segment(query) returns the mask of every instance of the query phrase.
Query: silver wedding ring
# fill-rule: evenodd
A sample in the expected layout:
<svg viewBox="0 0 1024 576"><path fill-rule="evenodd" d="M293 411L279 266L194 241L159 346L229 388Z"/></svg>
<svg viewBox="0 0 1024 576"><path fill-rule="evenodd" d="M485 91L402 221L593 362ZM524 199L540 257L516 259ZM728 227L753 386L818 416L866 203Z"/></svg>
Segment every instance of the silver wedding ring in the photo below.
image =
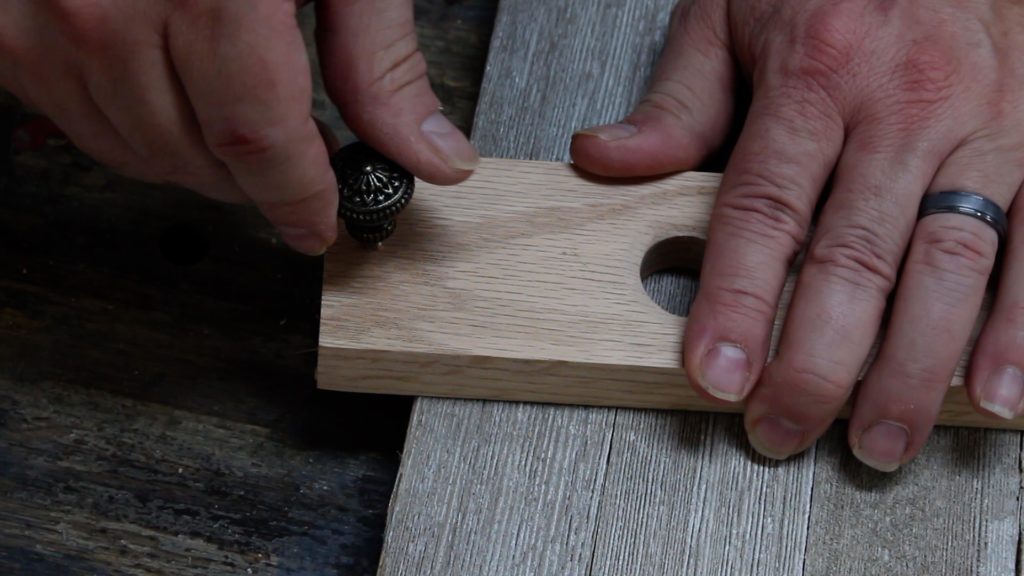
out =
<svg viewBox="0 0 1024 576"><path fill-rule="evenodd" d="M985 197L975 193L963 191L944 191L938 193L925 195L921 202L918 216L919 220L933 214L950 213L971 216L986 223L996 231L1000 241L1004 239L1007 232L1008 224L1007 215L999 205Z"/></svg>

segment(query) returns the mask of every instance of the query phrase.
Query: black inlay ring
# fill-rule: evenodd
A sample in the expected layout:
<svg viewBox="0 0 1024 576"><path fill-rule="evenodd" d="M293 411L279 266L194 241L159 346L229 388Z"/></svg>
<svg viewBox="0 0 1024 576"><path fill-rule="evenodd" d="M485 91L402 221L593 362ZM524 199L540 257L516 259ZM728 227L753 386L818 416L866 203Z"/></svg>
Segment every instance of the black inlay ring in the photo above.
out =
<svg viewBox="0 0 1024 576"><path fill-rule="evenodd" d="M983 221L993 228L1001 241L1005 238L1008 227L1008 219L1004 210L997 204L988 198L972 192L960 191L944 191L938 193L925 195L921 202L918 216L918 220L933 214L948 213L967 215Z"/></svg>

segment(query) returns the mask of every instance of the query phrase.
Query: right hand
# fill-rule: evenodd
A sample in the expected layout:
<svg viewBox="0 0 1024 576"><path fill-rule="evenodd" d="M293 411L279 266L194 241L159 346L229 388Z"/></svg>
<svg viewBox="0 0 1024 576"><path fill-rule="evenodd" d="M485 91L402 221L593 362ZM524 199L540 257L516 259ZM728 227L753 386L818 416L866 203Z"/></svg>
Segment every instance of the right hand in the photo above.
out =
<svg viewBox="0 0 1024 576"><path fill-rule="evenodd" d="M338 194L326 146L312 117L312 76L295 12L302 0L189 0L36 0L0 4L0 85L56 123L76 146L113 170L145 181L175 183L217 200L255 203L293 249L318 255L336 240ZM479 158L463 134L439 112L439 102L426 77L426 62L417 47L412 0L321 0L318 4L318 42L327 90L347 124L361 139L423 179L436 184L454 184L467 178Z"/></svg>
<svg viewBox="0 0 1024 576"><path fill-rule="evenodd" d="M725 140L732 118L736 86L749 86L751 99L712 210L699 292L689 315L684 342L684 366L700 393L728 403L744 402L745 422L752 446L768 457L786 458L805 450L827 430L846 404L851 406L847 440L856 457L878 470L893 471L919 453L935 424L960 359L970 339L999 255L1000 239L992 226L961 214L937 214L920 220L917 213L925 195L954 190L978 192L1011 213L993 308L973 350L966 384L979 412L1008 420L1024 413L1024 117L1024 4L1011 0L884 2L859 0L688 0L681 2L647 97L620 123L581 131L573 142L572 155L580 167L607 176L638 177L693 168ZM774 323L788 274L801 252L800 271L774 356L768 361Z"/></svg>

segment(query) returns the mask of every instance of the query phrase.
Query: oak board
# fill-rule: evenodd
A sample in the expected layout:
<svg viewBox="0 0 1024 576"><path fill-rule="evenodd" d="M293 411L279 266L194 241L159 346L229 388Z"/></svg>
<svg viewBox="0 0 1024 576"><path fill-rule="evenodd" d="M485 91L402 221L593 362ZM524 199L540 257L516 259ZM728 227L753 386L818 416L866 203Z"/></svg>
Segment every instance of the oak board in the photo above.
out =
<svg viewBox="0 0 1024 576"><path fill-rule="evenodd" d="M731 412L741 408L705 399L686 380L680 353L686 320L659 308L646 294L641 280L652 272L676 267L697 270L719 178L717 174L688 172L658 178L623 181L594 178L565 163L486 158L468 182L445 187L418 182L414 202L400 217L396 234L374 250L342 240L327 254L321 316L318 385L327 390L619 407L720 411ZM939 424L1021 429L1024 419L1007 422L980 415L972 407L962 387L968 348L957 370ZM784 292L772 344L777 341L796 274L795 269Z"/></svg>

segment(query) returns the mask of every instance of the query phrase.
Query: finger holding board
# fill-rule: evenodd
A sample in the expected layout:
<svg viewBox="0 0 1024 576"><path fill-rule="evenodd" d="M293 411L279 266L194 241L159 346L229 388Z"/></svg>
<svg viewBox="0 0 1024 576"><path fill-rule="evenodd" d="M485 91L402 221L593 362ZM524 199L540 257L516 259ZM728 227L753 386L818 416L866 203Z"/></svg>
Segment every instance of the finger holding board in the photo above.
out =
<svg viewBox="0 0 1024 576"><path fill-rule="evenodd" d="M643 180L609 180L592 177L567 164L487 158L467 181L455 186L437 186L415 181L415 199L408 204L386 241L375 247L343 238L326 254L317 375L319 388L357 392L622 407L737 412L743 406L722 404L698 394L685 377L681 352L685 319L665 311L647 296L641 280L650 273L675 267L697 272L719 178L717 174L690 172ZM976 413L963 386L968 346L953 379L938 423L946 425L1024 429L1024 419L1001 421ZM774 342L782 325L796 275L790 275L777 319Z"/></svg>

